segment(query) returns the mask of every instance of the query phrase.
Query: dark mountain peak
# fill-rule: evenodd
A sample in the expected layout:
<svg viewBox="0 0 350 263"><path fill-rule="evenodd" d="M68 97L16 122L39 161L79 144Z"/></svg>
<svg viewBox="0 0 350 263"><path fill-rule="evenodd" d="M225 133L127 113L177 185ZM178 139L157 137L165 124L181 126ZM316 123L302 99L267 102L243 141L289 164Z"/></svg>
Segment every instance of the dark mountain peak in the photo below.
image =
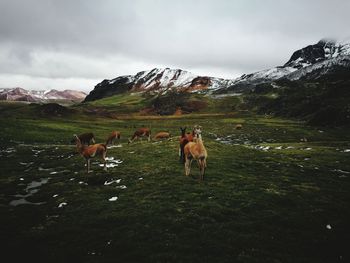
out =
<svg viewBox="0 0 350 263"><path fill-rule="evenodd" d="M315 44L307 46L294 52L290 59L283 67L291 67L299 69L308 66L312 65L316 63L321 62L325 60L337 57L339 55L348 55L348 44L340 43L332 39L328 38L324 38Z"/></svg>
<svg viewBox="0 0 350 263"><path fill-rule="evenodd" d="M306 64L313 64L317 62L325 59L325 44L322 40L317 43L313 45L309 45L299 50L295 51L289 60L284 66L284 67L291 66L289 67L301 68Z"/></svg>
<svg viewBox="0 0 350 263"><path fill-rule="evenodd" d="M317 44L321 45L325 46L323 45L327 45L329 44L334 45L336 44L336 40L331 38L324 38L320 40Z"/></svg>

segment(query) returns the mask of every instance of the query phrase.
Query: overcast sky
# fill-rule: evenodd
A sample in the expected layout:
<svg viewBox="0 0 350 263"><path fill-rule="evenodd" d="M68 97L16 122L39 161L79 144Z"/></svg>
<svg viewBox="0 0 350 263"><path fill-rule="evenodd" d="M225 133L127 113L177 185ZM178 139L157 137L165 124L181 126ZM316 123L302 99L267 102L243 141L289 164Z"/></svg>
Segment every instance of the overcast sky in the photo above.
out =
<svg viewBox="0 0 350 263"><path fill-rule="evenodd" d="M159 67L179 68L190 71L195 74L228 78L234 78L244 73L248 73L284 64L295 50L316 42L325 37L348 41L350 34L350 0L325 1L321 0L216 0L208 1L202 0L164 1L156 0L121 1L113 0L0 0L0 88L18 86L28 89L75 89L90 91L100 81Z"/></svg>

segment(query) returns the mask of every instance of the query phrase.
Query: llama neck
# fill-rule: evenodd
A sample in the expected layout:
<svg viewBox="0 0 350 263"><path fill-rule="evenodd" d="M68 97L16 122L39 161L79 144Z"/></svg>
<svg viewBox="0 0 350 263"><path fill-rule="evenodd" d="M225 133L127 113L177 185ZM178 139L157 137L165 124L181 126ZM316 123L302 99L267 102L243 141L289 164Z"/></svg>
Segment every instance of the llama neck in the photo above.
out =
<svg viewBox="0 0 350 263"><path fill-rule="evenodd" d="M82 153L83 149L84 151L85 146L81 144L81 142L77 137L76 146L79 153Z"/></svg>
<svg viewBox="0 0 350 263"><path fill-rule="evenodd" d="M197 136L195 137L196 139L196 144L202 146L200 147L204 147L204 144L203 143L201 134L199 134L197 138Z"/></svg>

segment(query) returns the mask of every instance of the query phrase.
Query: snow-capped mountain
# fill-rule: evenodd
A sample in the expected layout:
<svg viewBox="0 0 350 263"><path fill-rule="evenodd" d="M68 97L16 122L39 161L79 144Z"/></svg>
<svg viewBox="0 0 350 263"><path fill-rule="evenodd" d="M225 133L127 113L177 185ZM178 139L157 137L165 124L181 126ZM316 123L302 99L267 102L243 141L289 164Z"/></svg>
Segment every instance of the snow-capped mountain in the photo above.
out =
<svg viewBox="0 0 350 263"><path fill-rule="evenodd" d="M80 91L70 90L59 91L54 89L50 90L27 90L22 88L16 87L18 88L10 88L0 89L0 100L16 101L39 102L43 102L57 100L78 101L82 101L86 97L85 93Z"/></svg>
<svg viewBox="0 0 350 263"><path fill-rule="evenodd" d="M161 69L155 68L149 71L143 71L133 75L122 76L111 80L105 80L95 86L95 87L85 99L85 101L91 101L126 92L142 92L152 94L164 94L170 91L187 92L216 93L239 92L249 90L262 83L270 83L279 79L286 78L290 80L296 80L307 77L312 78L316 78L333 71L343 68L350 69L350 43L339 42L324 39L313 45L310 45L294 52L289 60L283 65L249 74L245 74L235 79L226 79L204 76L199 76L180 69Z"/></svg>
<svg viewBox="0 0 350 263"><path fill-rule="evenodd" d="M231 85L234 81L224 79L205 76L199 76L183 70L166 68L164 69L155 68L149 71L144 71L140 72L135 75L122 76L111 80L105 80L96 85L95 89L86 97L85 101L89 101L94 100L128 91L133 92L146 92L152 94L164 94L169 91L188 92L202 92L213 91Z"/></svg>
<svg viewBox="0 0 350 263"><path fill-rule="evenodd" d="M247 75L245 74L234 80L232 85L228 89L232 91L242 91L251 88L258 84L271 82L282 78L286 78L292 80L297 80L313 72L317 73L312 77L318 77L331 71L336 67L346 67L350 69L350 43L343 43L324 39L313 45L310 45L294 52L289 61L282 66L277 66L277 67L260 71Z"/></svg>

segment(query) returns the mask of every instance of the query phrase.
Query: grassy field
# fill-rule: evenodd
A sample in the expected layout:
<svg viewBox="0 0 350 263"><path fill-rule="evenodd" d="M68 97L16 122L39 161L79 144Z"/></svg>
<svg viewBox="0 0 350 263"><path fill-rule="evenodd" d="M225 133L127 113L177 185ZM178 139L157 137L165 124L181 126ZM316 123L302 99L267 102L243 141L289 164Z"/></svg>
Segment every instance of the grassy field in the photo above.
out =
<svg viewBox="0 0 350 263"><path fill-rule="evenodd" d="M307 126L300 122L247 114L198 114L164 117L159 116L141 117L121 116L117 119L78 114L61 117L47 118L33 115L28 104L1 104L0 123L0 163L1 167L0 188L0 236L3 255L10 254L13 262L30 259L39 262L112 262L345 262L349 260L350 184L350 131L338 128L320 128ZM208 152L208 166L204 182L198 182L199 170L193 163L191 177L184 176L184 168L178 158L178 138L180 126L192 127L195 123L202 125L204 141ZM113 130L121 130L122 137L117 146L108 149L109 165L114 166L104 173L97 159L92 165L93 173L85 174L84 159L76 154L74 146L69 143L74 133L93 131L98 142L105 142L107 135ZM127 141L136 127L151 126L153 135L158 131L170 131L174 138L169 141L155 142L139 141L129 145ZM233 129L238 122L243 124L243 130ZM109 201L114 197L118 197L116 201Z"/></svg>

